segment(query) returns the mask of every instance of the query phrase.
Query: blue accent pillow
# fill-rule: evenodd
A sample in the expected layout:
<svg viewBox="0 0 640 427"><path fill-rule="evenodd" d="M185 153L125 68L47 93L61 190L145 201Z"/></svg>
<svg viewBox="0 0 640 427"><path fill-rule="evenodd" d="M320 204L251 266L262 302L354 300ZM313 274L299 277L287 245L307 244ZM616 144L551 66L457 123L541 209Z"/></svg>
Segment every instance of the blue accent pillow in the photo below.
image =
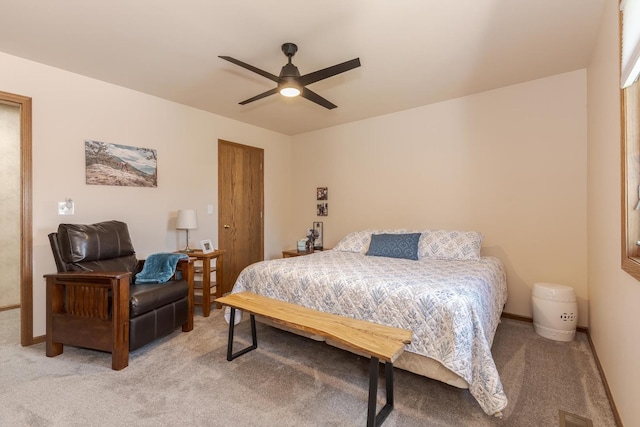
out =
<svg viewBox="0 0 640 427"><path fill-rule="evenodd" d="M372 234L369 248L365 255L372 256L379 256L414 260L418 260L418 245L421 233L409 233L405 234Z"/></svg>

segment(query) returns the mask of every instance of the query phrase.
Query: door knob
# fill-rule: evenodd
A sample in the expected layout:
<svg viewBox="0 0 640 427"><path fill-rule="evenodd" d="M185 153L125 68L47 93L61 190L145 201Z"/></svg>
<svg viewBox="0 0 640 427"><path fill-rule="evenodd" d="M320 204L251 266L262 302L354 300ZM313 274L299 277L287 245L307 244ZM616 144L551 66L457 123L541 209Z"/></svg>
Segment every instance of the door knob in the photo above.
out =
<svg viewBox="0 0 640 427"><path fill-rule="evenodd" d="M225 224L222 226L226 229L229 229L230 227L230 225L226 224Z"/></svg>

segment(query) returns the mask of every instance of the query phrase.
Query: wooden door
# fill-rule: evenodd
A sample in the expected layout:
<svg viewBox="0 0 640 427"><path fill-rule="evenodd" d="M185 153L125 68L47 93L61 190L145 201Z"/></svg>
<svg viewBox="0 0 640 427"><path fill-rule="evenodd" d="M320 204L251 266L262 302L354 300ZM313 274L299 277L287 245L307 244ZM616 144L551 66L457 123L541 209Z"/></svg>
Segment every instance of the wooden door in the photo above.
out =
<svg viewBox="0 0 640 427"><path fill-rule="evenodd" d="M218 140L218 230L219 248L225 249L224 262L223 293L230 292L239 274L246 266L264 259L264 231L263 208L264 203L263 168L264 150L226 141Z"/></svg>

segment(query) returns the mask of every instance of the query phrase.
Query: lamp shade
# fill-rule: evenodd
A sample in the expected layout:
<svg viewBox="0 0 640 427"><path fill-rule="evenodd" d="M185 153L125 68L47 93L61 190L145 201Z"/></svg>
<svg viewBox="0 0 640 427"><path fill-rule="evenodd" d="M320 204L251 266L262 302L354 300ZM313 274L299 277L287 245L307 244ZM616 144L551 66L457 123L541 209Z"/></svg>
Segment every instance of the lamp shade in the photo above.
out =
<svg viewBox="0 0 640 427"><path fill-rule="evenodd" d="M194 210L178 210L178 216L176 224L176 229L183 229L188 230L193 229L197 229L198 225L197 218L197 212Z"/></svg>

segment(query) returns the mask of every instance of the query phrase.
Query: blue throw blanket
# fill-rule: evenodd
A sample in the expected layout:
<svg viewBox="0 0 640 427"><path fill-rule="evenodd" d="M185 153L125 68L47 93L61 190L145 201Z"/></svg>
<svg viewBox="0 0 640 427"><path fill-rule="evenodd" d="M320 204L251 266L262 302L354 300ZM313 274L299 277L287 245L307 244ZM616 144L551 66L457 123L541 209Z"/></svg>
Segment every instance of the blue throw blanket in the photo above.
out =
<svg viewBox="0 0 640 427"><path fill-rule="evenodd" d="M143 266L143 269L135 276L135 284L146 283L165 283L174 275L177 264L180 259L188 258L187 254L167 253L156 253L148 256Z"/></svg>

